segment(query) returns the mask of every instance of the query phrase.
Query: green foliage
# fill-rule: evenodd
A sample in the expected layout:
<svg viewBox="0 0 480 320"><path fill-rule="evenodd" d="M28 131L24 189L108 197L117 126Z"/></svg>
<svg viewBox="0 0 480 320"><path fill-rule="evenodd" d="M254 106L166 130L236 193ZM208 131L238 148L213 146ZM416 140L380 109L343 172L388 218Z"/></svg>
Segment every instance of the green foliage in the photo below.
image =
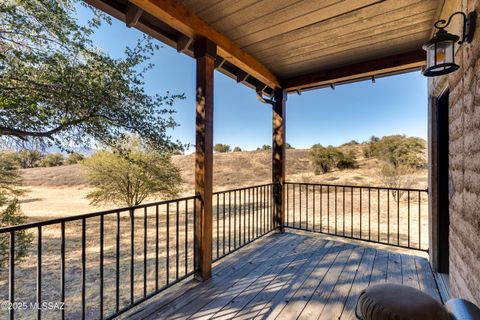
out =
<svg viewBox="0 0 480 320"><path fill-rule="evenodd" d="M133 206L142 203L147 197L156 196L161 196L165 198L172 198L178 195L181 190L181 183L182 181L180 171L171 161L169 154L163 154L131 142L127 145L123 145L126 152L122 154L105 151L98 152L83 161L82 164L86 170L88 181L96 189L87 195L92 204L109 203L124 206Z"/></svg>
<svg viewBox="0 0 480 320"><path fill-rule="evenodd" d="M415 137L407 137L404 135L393 135L391 136L386 136L379 139L375 137L372 137L365 150L365 155L369 157L374 157L384 161L392 165L397 168L403 166L411 168L420 168L425 166L425 159L423 158L423 154L426 147L426 143L423 139Z"/></svg>
<svg viewBox="0 0 480 320"><path fill-rule="evenodd" d="M64 158L63 154L59 153L51 153L49 154L48 154L42 159L41 164L42 167L51 167L60 166L64 164Z"/></svg>
<svg viewBox="0 0 480 320"><path fill-rule="evenodd" d="M184 95L173 95L169 93L162 95L147 95L144 89L144 75L152 66L150 59L158 48L149 37L144 37L132 48L126 47L124 57L114 59L94 46L90 38L94 31L104 22L110 20L93 8L94 18L81 25L76 20L76 4L88 6L79 0L5 0L0 3L0 105L0 136L3 140L23 146L32 144L55 145L67 151L71 145L88 147L93 140L113 148L116 139L134 132L161 151L182 148L180 144L171 141L167 131L177 125L172 117L172 105L178 99L183 99Z"/></svg>
<svg viewBox="0 0 480 320"><path fill-rule="evenodd" d="M267 150L271 150L272 149L271 145L261 145L263 146L256 149L258 151L264 150L263 151Z"/></svg>
<svg viewBox="0 0 480 320"><path fill-rule="evenodd" d="M346 169L357 168L357 163L355 155L352 151L346 155L337 148L332 146L324 147L319 144L315 144L311 149L310 153L311 159L314 169L314 173L317 175L322 173L326 173L330 171L335 167L341 170Z"/></svg>
<svg viewBox="0 0 480 320"><path fill-rule="evenodd" d="M342 146L354 146L359 145L359 142L355 140L352 140L348 142L341 145Z"/></svg>
<svg viewBox="0 0 480 320"><path fill-rule="evenodd" d="M242 149L240 147L236 146L233 150L233 152L242 152Z"/></svg>
<svg viewBox="0 0 480 320"><path fill-rule="evenodd" d="M350 152L346 154L346 155L340 152L340 156L338 160L336 165L338 169L342 170L347 169L353 169L358 167L358 165L355 154L354 152Z"/></svg>
<svg viewBox="0 0 480 320"><path fill-rule="evenodd" d="M296 149L288 143L286 143L286 149Z"/></svg>
<svg viewBox="0 0 480 320"><path fill-rule="evenodd" d="M15 225L27 223L27 218L22 212L18 203L18 200L13 199L4 210L0 212L0 228ZM33 236L25 230L15 232L15 262L18 263L28 256L29 249L33 240ZM10 241L8 232L5 234L0 234L0 270L6 266L9 258L9 245Z"/></svg>
<svg viewBox="0 0 480 320"><path fill-rule="evenodd" d="M225 144L217 143L214 147L214 151L218 153L224 153L229 152L231 151L231 147L229 145Z"/></svg>
<svg viewBox="0 0 480 320"><path fill-rule="evenodd" d="M13 225L20 224L27 222L26 218L20 210L19 204L17 198L27 191L21 187L22 183L20 174L18 170L18 163L16 159L12 157L12 153L0 153L0 207L5 207L0 213L0 228ZM31 242L31 236L24 231L15 233L16 239L16 247L15 249L17 261L19 261L27 255L29 246ZM7 233L0 236L0 269L4 266L8 258L9 238Z"/></svg>
<svg viewBox="0 0 480 320"><path fill-rule="evenodd" d="M40 166L43 158L44 156L40 151L36 150L29 150L25 149L23 150L22 150L17 153L17 161L20 167L23 168L32 168Z"/></svg>
<svg viewBox="0 0 480 320"><path fill-rule="evenodd" d="M85 158L85 156L83 154L75 152L72 152L71 154L70 152L66 160L66 164L67 164L71 165L76 164L84 160Z"/></svg>

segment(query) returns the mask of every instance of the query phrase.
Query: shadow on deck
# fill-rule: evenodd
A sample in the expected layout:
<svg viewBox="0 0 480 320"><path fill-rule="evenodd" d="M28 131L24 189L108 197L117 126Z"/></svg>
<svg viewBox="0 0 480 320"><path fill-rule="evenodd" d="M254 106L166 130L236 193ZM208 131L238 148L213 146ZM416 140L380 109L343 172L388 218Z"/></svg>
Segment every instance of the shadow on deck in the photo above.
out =
<svg viewBox="0 0 480 320"><path fill-rule="evenodd" d="M174 287L142 305L129 315L128 319L308 319L355 319L354 311L357 298L361 290L370 285L387 282L404 284L415 287L441 301L437 284L427 259L421 256L382 248L360 245L356 242L339 241L318 234L299 232L288 232L281 234L271 234L222 259L214 266L212 279L202 283L192 279Z"/></svg>

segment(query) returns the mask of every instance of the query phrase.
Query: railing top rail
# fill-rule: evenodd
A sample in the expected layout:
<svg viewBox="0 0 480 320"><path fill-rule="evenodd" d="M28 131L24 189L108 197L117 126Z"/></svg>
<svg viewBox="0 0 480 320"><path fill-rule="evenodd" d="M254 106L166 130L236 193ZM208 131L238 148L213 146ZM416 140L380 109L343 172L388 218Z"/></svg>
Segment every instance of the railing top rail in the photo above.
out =
<svg viewBox="0 0 480 320"><path fill-rule="evenodd" d="M318 183L314 183L292 182L285 182L285 184L289 184L291 185L293 184L315 186L337 187L355 188L370 189L391 190L407 191L416 192L427 192L428 194L428 189L408 188L398 188L384 187L372 186L352 185L330 184Z"/></svg>
<svg viewBox="0 0 480 320"><path fill-rule="evenodd" d="M213 195L230 192L245 190L255 188L261 187L270 186L273 184L271 183L268 183L264 184L256 185L244 187L233 189L224 190L218 191L213 192Z"/></svg>
<svg viewBox="0 0 480 320"><path fill-rule="evenodd" d="M130 207L125 207L106 210L102 211L94 212L83 214L79 214L66 217L49 219L37 222L33 222L24 224L5 227L0 229L0 234L5 233L18 231L33 228L56 224L89 218L121 212L145 208L148 207L190 200L197 199L199 196L189 196L176 199L166 200L151 203L147 203Z"/></svg>

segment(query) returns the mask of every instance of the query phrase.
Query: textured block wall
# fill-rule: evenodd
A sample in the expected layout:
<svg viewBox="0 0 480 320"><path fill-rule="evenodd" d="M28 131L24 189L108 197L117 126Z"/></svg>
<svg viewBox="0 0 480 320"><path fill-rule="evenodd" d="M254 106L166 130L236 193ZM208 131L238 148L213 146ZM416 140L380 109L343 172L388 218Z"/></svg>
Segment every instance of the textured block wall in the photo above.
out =
<svg viewBox="0 0 480 320"><path fill-rule="evenodd" d="M461 66L460 70L449 75L447 79L433 79L429 81L429 92L436 96L447 85L450 91L449 112L449 132L450 140L449 147L450 151L449 162L450 233L450 279L451 293L453 297L462 297L480 305L480 18L477 22L477 29L472 43L462 45L456 55L457 63ZM466 12L474 9L480 17L480 0L464 0L461 8L455 8Z"/></svg>

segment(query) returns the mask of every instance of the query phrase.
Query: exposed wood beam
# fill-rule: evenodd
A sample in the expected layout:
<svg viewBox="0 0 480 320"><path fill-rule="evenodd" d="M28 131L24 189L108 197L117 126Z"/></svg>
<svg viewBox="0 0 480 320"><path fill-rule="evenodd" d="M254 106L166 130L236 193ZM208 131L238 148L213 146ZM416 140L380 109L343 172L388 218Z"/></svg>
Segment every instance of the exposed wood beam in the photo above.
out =
<svg viewBox="0 0 480 320"><path fill-rule="evenodd" d="M215 69L217 69L223 66L223 65L225 61L226 60L220 57L217 57L215 61Z"/></svg>
<svg viewBox="0 0 480 320"><path fill-rule="evenodd" d="M190 37L194 38L199 36L204 37L217 44L218 48L218 55L272 88L280 88L280 83L277 77L265 66L248 53L238 47L230 40L212 27L192 11L183 5L173 0L130 0L134 4L171 27Z"/></svg>
<svg viewBox="0 0 480 320"><path fill-rule="evenodd" d="M130 28L136 26L143 12L143 10L135 5L129 2L127 3L126 18L126 26Z"/></svg>
<svg viewBox="0 0 480 320"><path fill-rule="evenodd" d="M182 36L177 42L177 51L179 52L183 52L188 49L192 42L193 42L193 38L185 36Z"/></svg>
<svg viewBox="0 0 480 320"><path fill-rule="evenodd" d="M284 86L289 92L319 86L357 80L374 76L383 75L411 69L419 68L425 65L426 61L426 56L425 51L421 50L414 51L355 64L327 70L323 70L316 72L291 78L285 81Z"/></svg>
<svg viewBox="0 0 480 320"><path fill-rule="evenodd" d="M237 75L237 80L236 78L237 83L240 83L245 81L248 77L249 76L248 73L247 73L243 71L241 69Z"/></svg>

